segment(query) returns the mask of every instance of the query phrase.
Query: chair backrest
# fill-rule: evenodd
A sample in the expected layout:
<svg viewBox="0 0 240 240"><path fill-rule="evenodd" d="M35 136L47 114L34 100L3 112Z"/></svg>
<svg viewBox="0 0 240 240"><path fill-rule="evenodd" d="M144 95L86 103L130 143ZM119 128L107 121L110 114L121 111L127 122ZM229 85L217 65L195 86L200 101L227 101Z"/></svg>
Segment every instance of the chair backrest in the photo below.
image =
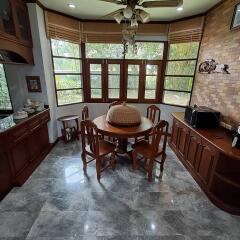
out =
<svg viewBox="0 0 240 240"><path fill-rule="evenodd" d="M83 122L84 120L88 120L89 118L89 112L87 104L86 106L85 104L82 110L82 118Z"/></svg>
<svg viewBox="0 0 240 240"><path fill-rule="evenodd" d="M161 121L160 120L161 110L155 105L150 105L147 109L147 118L153 122L153 123Z"/></svg>
<svg viewBox="0 0 240 240"><path fill-rule="evenodd" d="M85 121L81 121L81 126L82 132L81 130L82 138L82 149L85 149L86 147L86 142L89 146L91 151L94 155L99 155L99 138L98 129L96 125L90 120L83 120Z"/></svg>
<svg viewBox="0 0 240 240"><path fill-rule="evenodd" d="M123 104L123 101L115 101L111 103L110 102L109 109L113 106L119 105Z"/></svg>
<svg viewBox="0 0 240 240"><path fill-rule="evenodd" d="M163 145L162 149L165 153L166 147L168 134L169 124L167 121L163 120L159 122L158 122L154 127L152 131L152 135L151 144L153 149L153 153L154 155L157 154L158 150L158 147L163 137Z"/></svg>

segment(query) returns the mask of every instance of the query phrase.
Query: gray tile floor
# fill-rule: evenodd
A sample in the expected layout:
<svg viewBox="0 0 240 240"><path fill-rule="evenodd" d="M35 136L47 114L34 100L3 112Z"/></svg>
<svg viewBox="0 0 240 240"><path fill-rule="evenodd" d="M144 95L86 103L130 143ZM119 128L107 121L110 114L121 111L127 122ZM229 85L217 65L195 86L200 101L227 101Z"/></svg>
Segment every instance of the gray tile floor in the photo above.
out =
<svg viewBox="0 0 240 240"><path fill-rule="evenodd" d="M217 240L240 240L240 217L232 216L216 208L206 197L170 149L167 152L168 156L166 161L164 174L161 180L157 176L152 183L147 182L145 173L138 170L134 172L130 171L131 164L127 158L119 158L117 162L116 171L106 170L102 175L101 184L97 183L94 162L88 166L88 176L84 176L80 156L80 145L76 142L65 145L60 141L25 184L20 188L14 188L0 204L0 240L81 240L86 239L93 240L126 239L153 240L157 239L170 240L188 240L192 239ZM160 173L157 166L155 172L156 176Z"/></svg>

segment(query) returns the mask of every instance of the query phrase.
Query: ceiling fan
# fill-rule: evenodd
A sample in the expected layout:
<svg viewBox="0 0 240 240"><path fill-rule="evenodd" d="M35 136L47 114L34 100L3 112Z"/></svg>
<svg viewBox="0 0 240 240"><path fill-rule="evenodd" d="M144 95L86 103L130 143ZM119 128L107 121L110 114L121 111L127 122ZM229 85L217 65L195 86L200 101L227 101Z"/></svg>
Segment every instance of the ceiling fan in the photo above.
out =
<svg viewBox="0 0 240 240"><path fill-rule="evenodd" d="M129 20L131 23L131 27L137 27L138 25L138 21L140 21L143 23L147 23L150 19L150 14L142 9L143 8L151 8L170 7L174 7L181 8L183 4L183 0L161 0L156 1L134 0L99 0L101 1L115 4L120 5L126 5L126 7L125 8L121 8L118 10L104 16L103 18L112 17L120 24L123 20ZM141 7L139 8L136 7Z"/></svg>

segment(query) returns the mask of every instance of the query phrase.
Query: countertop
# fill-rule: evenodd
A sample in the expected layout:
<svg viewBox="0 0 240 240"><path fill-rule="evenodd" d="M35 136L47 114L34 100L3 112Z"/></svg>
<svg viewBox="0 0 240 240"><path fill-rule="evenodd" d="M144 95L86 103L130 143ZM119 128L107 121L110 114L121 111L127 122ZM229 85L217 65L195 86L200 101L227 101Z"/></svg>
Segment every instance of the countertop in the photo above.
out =
<svg viewBox="0 0 240 240"><path fill-rule="evenodd" d="M234 148L231 146L232 142L232 139L231 132L227 130L222 127L219 127L215 129L195 129L184 120L184 113L172 113L173 117L189 127L190 129L198 134L207 141L213 145L220 150L220 151L233 158L240 160L240 149Z"/></svg>
<svg viewBox="0 0 240 240"><path fill-rule="evenodd" d="M3 133L4 133L13 128L22 124L23 124L29 120L32 119L42 113L46 111L49 111L49 108L42 111L33 113L28 115L28 117L20 120L17 120L13 119L13 115L11 115L5 118L1 119L0 120L0 134Z"/></svg>

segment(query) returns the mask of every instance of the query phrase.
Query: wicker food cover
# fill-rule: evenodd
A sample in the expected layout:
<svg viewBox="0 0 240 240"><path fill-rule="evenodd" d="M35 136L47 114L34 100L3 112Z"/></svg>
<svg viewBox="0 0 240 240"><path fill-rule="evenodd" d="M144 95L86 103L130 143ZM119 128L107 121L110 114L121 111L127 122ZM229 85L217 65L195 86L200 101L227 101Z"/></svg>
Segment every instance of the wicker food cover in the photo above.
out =
<svg viewBox="0 0 240 240"><path fill-rule="evenodd" d="M139 110L135 107L131 105L127 105L126 103L122 103L124 104L113 106L109 109L106 119L110 124L112 124L120 126L132 126L140 124L141 120L141 116Z"/></svg>

